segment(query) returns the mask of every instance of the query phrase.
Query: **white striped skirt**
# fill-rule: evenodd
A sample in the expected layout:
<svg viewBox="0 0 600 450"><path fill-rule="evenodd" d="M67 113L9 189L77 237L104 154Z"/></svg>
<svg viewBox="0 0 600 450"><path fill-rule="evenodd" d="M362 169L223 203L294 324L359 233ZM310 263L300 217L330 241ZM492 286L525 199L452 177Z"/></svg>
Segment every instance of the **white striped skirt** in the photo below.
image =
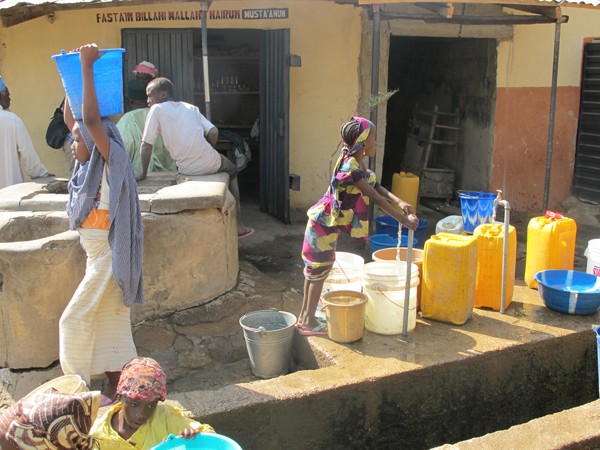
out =
<svg viewBox="0 0 600 450"><path fill-rule="evenodd" d="M114 278L112 268L112 251L108 242L108 230L79 228L80 242L87 255L86 271L84 277L62 315L59 323L60 363L64 374L78 374L89 384L91 376L109 372L118 372L129 360L138 355L132 337L130 318L130 309L123 304L123 294Z"/></svg>

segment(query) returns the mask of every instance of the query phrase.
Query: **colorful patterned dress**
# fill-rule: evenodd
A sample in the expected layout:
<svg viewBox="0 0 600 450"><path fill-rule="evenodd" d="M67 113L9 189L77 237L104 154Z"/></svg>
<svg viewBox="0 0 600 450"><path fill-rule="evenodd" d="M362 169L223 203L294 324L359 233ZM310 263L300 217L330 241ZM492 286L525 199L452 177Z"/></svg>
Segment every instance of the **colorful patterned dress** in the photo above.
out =
<svg viewBox="0 0 600 450"><path fill-rule="evenodd" d="M349 156L345 150L336 164L337 170L335 170L327 193L314 205L307 212L308 220L301 254L305 264L304 274L307 279L313 281L325 279L329 273L335 260L335 252L339 233L341 229L354 238L360 238L366 241L368 237L368 212L369 198L362 195L361 191L354 184L364 178L374 188L378 187L375 174L371 170L363 171L355 157Z"/></svg>

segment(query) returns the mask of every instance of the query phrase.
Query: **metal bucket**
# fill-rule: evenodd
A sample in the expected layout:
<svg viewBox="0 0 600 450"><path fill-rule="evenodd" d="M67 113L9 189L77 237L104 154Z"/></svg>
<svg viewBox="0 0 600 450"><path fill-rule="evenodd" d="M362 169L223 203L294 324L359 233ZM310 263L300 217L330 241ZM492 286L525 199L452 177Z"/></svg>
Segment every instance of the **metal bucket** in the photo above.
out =
<svg viewBox="0 0 600 450"><path fill-rule="evenodd" d="M292 314L284 311L270 310L261 310L248 313L240 318L239 322L243 330L252 370L255 375L262 378L271 378L287 374L289 370L294 332L294 325L298 319Z"/></svg>

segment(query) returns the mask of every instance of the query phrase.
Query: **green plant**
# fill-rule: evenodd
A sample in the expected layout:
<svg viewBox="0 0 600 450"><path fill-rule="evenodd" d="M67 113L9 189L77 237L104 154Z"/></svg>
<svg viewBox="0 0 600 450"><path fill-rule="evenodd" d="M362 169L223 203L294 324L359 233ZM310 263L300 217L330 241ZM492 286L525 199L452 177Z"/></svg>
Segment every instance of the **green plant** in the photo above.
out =
<svg viewBox="0 0 600 450"><path fill-rule="evenodd" d="M376 96L372 96L368 99L367 104L369 110L373 109L381 104L386 102L394 95L398 92L398 88L394 90L385 92L379 92Z"/></svg>

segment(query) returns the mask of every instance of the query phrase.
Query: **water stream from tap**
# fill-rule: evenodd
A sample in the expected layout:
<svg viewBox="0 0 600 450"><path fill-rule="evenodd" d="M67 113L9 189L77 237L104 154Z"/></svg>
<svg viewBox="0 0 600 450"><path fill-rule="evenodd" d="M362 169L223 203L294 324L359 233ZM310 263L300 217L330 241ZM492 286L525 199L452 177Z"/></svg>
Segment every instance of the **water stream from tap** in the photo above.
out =
<svg viewBox="0 0 600 450"><path fill-rule="evenodd" d="M397 241L396 252L396 261L401 261L400 251L401 247L402 233L402 224L399 223L398 228L398 232L397 237L398 237Z"/></svg>

